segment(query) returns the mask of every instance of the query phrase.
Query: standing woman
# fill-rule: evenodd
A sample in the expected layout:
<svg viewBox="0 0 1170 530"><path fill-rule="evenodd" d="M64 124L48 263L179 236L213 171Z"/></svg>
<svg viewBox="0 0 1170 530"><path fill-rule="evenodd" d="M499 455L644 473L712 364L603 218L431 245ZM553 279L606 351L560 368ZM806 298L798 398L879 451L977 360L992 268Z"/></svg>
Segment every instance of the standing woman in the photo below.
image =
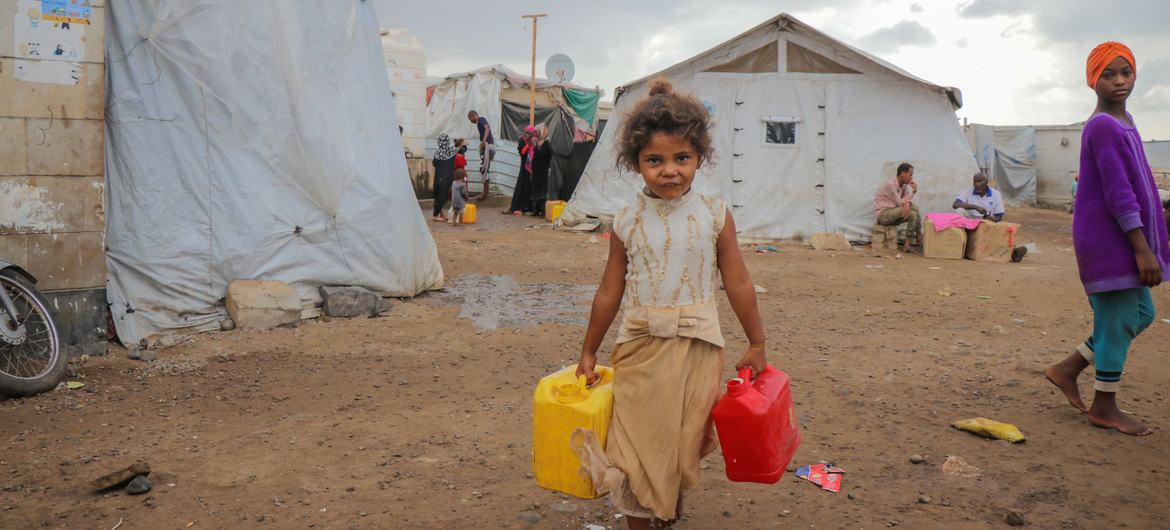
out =
<svg viewBox="0 0 1170 530"><path fill-rule="evenodd" d="M1061 390L1071 405L1086 413L1089 424L1137 436L1152 434L1153 430L1118 407L1116 399L1131 343L1156 319L1150 288L1170 279L1170 243L1155 181L1132 115L1127 112L1126 104L1136 82L1136 61L1128 46L1108 41L1093 49L1087 61L1087 85L1097 93L1097 106L1083 127L1079 177L1072 232L1079 273L1094 315L1092 335L1067 358L1045 370L1046 377ZM1090 407L1086 407L1079 394L1076 377L1091 364L1095 370L1094 398Z"/></svg>
<svg viewBox="0 0 1170 530"><path fill-rule="evenodd" d="M531 211L530 194L533 146L536 129L530 125L525 128L518 145L520 167L511 202L508 210L501 212L505 214L519 215Z"/></svg>
<svg viewBox="0 0 1170 530"><path fill-rule="evenodd" d="M545 204L547 200L547 189L549 172L553 153L549 139L550 134L547 125L541 123L536 132L536 147L533 162L530 193L533 215L540 217L544 216Z"/></svg>
<svg viewBox="0 0 1170 530"><path fill-rule="evenodd" d="M434 169L433 194L433 212L432 217L434 221L442 222L446 220L441 214L447 202L455 168L455 150L449 137L446 133L441 133L437 140L437 148L432 161Z"/></svg>

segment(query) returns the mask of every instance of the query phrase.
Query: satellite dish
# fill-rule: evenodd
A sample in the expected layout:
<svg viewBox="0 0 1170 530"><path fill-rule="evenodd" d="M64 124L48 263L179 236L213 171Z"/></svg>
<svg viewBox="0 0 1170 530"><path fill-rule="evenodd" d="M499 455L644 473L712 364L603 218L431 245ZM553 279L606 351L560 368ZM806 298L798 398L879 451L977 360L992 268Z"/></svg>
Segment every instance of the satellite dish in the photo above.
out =
<svg viewBox="0 0 1170 530"><path fill-rule="evenodd" d="M557 82L571 82L575 74L574 62L566 55L557 53L548 58L546 65L546 76L550 81Z"/></svg>

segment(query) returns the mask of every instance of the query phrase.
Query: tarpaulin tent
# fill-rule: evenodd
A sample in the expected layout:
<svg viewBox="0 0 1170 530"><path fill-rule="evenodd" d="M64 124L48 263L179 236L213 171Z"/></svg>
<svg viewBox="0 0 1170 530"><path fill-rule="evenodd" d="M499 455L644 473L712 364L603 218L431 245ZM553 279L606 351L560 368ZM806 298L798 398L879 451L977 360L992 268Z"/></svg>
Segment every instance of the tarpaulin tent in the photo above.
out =
<svg viewBox="0 0 1170 530"><path fill-rule="evenodd" d="M227 284L236 279L278 279L296 287L308 312L319 300L320 285L360 285L392 296L411 296L443 284L436 248L412 192L394 113L373 5L367 2L239 2L232 0L109 0L106 35L108 96L106 124L108 295L119 336L128 343L156 343L170 335L220 329Z"/></svg>
<svg viewBox="0 0 1170 530"><path fill-rule="evenodd" d="M478 131L467 119L467 112L474 110L487 119L495 132L496 152L490 177L495 190L510 196L514 188L520 165L517 140L528 120L528 109L530 102L530 77L519 74L501 65L495 65L469 72L452 74L433 86L428 103L428 156L432 156L438 134L446 133L453 138L466 138L469 145L467 156L469 169L479 166ZM566 157L571 156L574 140L595 130L597 106L602 90L536 78L536 122L549 125L555 155ZM468 171L473 187L482 182L477 171Z"/></svg>
<svg viewBox="0 0 1170 530"><path fill-rule="evenodd" d="M616 167L614 141L621 128L621 115L647 94L650 81L662 75L672 81L676 90L696 94L712 114L716 163L704 167L696 179L696 190L725 198L730 205L742 238L763 240L789 238L839 230L854 239L868 239L874 222L872 200L879 182L894 177L894 168L903 161L913 163L919 187L918 202L925 211L950 211L950 204L978 168L954 113L961 104L960 91L921 80L892 65L834 39L784 13L712 49L662 71L618 87L615 108L562 219L565 224L576 224L588 216L609 218L642 188L641 177Z"/></svg>
<svg viewBox="0 0 1170 530"><path fill-rule="evenodd" d="M970 127L974 137L976 158L979 165L1009 201L1034 205L1037 201L1037 188L1038 180L1036 164L1037 150L1037 132L1035 127L1025 126L992 126L973 123Z"/></svg>

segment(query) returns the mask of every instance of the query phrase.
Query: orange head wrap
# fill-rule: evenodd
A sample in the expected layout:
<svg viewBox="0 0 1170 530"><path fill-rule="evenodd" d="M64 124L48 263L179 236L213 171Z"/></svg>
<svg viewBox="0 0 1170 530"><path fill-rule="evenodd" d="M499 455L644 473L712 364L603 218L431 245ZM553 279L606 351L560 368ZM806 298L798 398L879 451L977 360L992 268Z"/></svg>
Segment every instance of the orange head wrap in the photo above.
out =
<svg viewBox="0 0 1170 530"><path fill-rule="evenodd" d="M1114 59L1121 57L1127 60L1136 73L1136 63L1132 51L1125 45L1117 42L1109 41L1101 44L1094 48L1090 53L1087 60L1087 83L1090 88L1094 88L1102 73Z"/></svg>

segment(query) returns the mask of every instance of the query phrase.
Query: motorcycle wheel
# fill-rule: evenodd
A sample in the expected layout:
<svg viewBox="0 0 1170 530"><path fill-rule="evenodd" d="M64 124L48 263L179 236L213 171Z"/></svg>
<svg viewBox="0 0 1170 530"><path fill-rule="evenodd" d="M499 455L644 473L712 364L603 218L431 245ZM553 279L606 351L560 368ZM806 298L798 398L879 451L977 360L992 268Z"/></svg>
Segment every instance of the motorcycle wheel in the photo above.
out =
<svg viewBox="0 0 1170 530"><path fill-rule="evenodd" d="M0 307L0 394L10 397L24 397L51 390L60 382L66 371L68 360L60 351L60 342L57 329L43 295L26 279L13 270L0 270L0 289L4 289L12 300L17 313L16 320L18 324L14 327L3 307Z"/></svg>

